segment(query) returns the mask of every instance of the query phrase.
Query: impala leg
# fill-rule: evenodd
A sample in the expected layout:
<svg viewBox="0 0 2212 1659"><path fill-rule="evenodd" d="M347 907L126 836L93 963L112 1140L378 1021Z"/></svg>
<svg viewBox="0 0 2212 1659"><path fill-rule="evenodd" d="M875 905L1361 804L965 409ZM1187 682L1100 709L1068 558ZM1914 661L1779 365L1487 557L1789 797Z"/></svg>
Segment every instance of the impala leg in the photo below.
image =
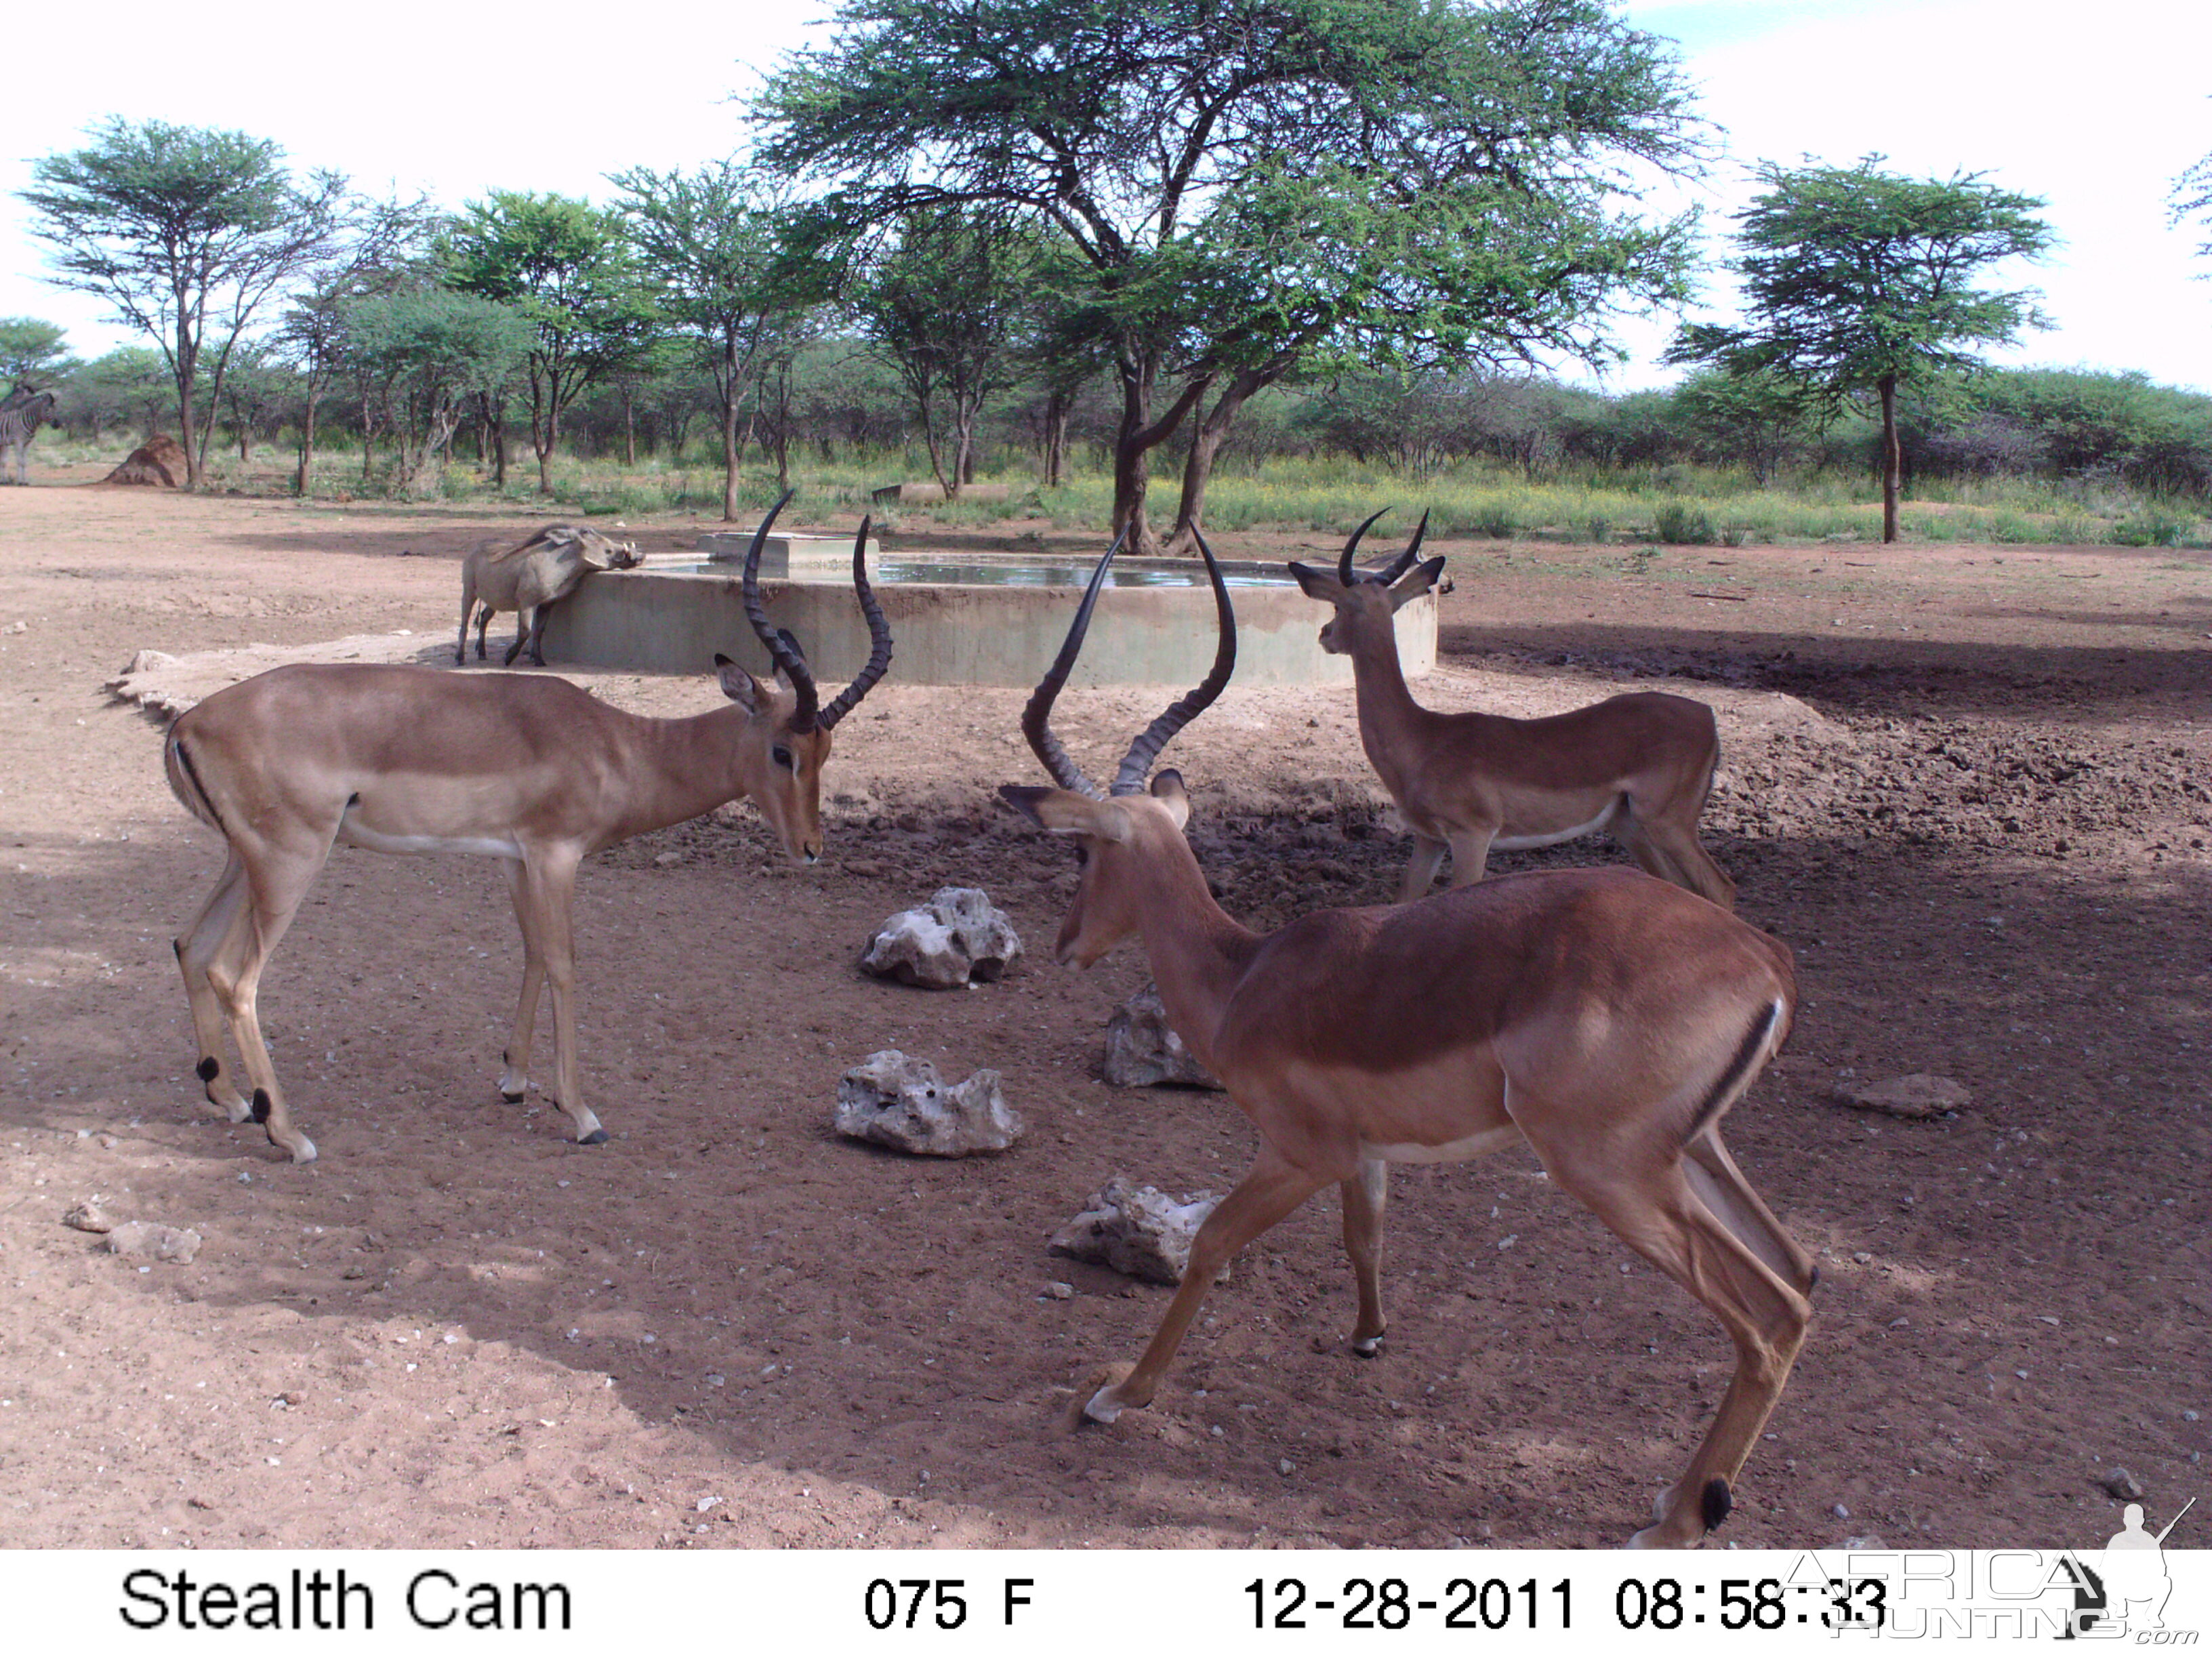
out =
<svg viewBox="0 0 2212 1659"><path fill-rule="evenodd" d="M245 859L246 902L240 922L229 929L208 969L210 984L225 1007L247 1078L253 1088L250 1115L263 1124L270 1140L301 1164L316 1158L314 1144L294 1126L258 1022L258 981L267 960L289 927L299 906L327 857L330 841L317 843L283 848L268 847Z"/></svg>
<svg viewBox="0 0 2212 1659"><path fill-rule="evenodd" d="M572 905L579 854L566 849L524 861L522 915L526 961L534 942L551 995L556 1049L555 1097L571 1118L579 1144L599 1145L609 1138L597 1118L583 1103L576 1053Z"/></svg>
<svg viewBox="0 0 2212 1659"><path fill-rule="evenodd" d="M231 1122L243 1122L252 1115L252 1108L223 1070L222 1060L227 1017L223 1002L210 981L210 964L222 952L226 939L246 921L247 894L244 865L231 853L213 893L187 930L173 942L187 993L199 1056L195 1070L210 1103L223 1109Z"/></svg>
<svg viewBox="0 0 2212 1659"><path fill-rule="evenodd" d="M1496 824L1455 830L1449 833L1448 839L1454 861L1449 886L1457 888L1479 883L1483 876L1491 844L1498 830Z"/></svg>
<svg viewBox="0 0 2212 1659"><path fill-rule="evenodd" d="M1083 1409L1085 1418L1111 1424L1124 1408L1146 1407L1154 1396L1161 1377L1223 1267L1246 1244L1279 1222L1326 1184L1328 1179L1287 1164L1265 1146L1259 1159L1236 1188L1212 1211L1196 1233L1182 1279L1162 1322L1134 1367L1121 1379L1099 1389Z"/></svg>
<svg viewBox="0 0 2212 1659"><path fill-rule="evenodd" d="M1802 1296L1809 1297L1819 1279L1818 1268L1811 1255L1798 1244L1751 1187L1723 1144L1717 1127L1709 1127L1685 1147L1684 1173L1697 1197L1747 1245Z"/></svg>
<svg viewBox="0 0 2212 1659"><path fill-rule="evenodd" d="M504 860L513 906L524 943L525 965L516 1016L510 1040L502 1054L503 1068L497 1087L503 1098L512 1103L523 1100L529 1085L529 1071L538 1006L545 976L544 960L528 915L525 864L520 860Z"/></svg>
<svg viewBox="0 0 2212 1659"><path fill-rule="evenodd" d="M1664 817L1644 813L1632 801L1631 811L1616 827L1616 834L1644 871L1694 893L1726 909L1733 909L1736 884L1708 855L1697 838L1694 818L1686 828Z"/></svg>
<svg viewBox="0 0 2212 1659"><path fill-rule="evenodd" d="M492 605L486 604L481 606L477 617L477 655L478 660L484 660L487 655L486 637L489 623L495 614Z"/></svg>
<svg viewBox="0 0 2212 1659"><path fill-rule="evenodd" d="M1414 849L1404 876L1398 902L1413 902L1425 896L1430 892L1448 848L1444 841L1416 833Z"/></svg>
<svg viewBox="0 0 2212 1659"><path fill-rule="evenodd" d="M1388 1326L1382 1303L1379 1270L1389 1168L1383 1159L1363 1159L1357 1176L1340 1182L1345 1246L1353 1270L1358 1304L1358 1319L1350 1343L1354 1352L1363 1357L1375 1356Z"/></svg>
<svg viewBox="0 0 2212 1659"><path fill-rule="evenodd" d="M1709 1433L1684 1474L1655 1504L1655 1524L1633 1535L1631 1547L1687 1547L1721 1522L1733 1504L1733 1483L1786 1382L1809 1321L1809 1304L1697 1197L1680 1158L1612 1160L1559 1136L1537 1148L1553 1179L1717 1317L1736 1349L1737 1366Z"/></svg>

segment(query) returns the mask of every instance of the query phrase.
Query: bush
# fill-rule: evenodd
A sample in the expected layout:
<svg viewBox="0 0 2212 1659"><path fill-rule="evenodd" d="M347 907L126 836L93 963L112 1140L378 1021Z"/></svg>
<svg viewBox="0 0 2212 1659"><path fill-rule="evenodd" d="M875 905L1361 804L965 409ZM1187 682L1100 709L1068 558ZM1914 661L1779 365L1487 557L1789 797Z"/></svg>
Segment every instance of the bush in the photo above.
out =
<svg viewBox="0 0 2212 1659"><path fill-rule="evenodd" d="M2138 547L2150 546L2177 547L2185 544L2195 526L2194 516L2179 513L2161 503L2144 503L2119 520L2112 529L2110 539L2118 545Z"/></svg>
<svg viewBox="0 0 2212 1659"><path fill-rule="evenodd" d="M1655 535L1662 544L1679 545L1707 544L1715 539L1716 532L1710 515L1701 505L1680 501L1667 501L1658 507L1655 514Z"/></svg>

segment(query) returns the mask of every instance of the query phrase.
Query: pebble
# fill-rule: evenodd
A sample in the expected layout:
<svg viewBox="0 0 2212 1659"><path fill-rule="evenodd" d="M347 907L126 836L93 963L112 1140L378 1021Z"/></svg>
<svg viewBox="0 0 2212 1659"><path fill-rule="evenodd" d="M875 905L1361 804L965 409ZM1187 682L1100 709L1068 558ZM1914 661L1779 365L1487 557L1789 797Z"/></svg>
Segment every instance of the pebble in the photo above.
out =
<svg viewBox="0 0 2212 1659"><path fill-rule="evenodd" d="M1055 1300L1065 1300L1072 1298L1074 1294L1074 1288L1071 1284L1061 1281L1050 1281L1044 1285L1042 1294L1044 1297Z"/></svg>
<svg viewBox="0 0 2212 1659"><path fill-rule="evenodd" d="M114 1224L100 1208L96 1200L88 1200L74 1205L64 1213L62 1218L64 1224L76 1230L98 1234L112 1232Z"/></svg>
<svg viewBox="0 0 2212 1659"><path fill-rule="evenodd" d="M1840 1503L1832 1506L1831 1513L1835 1518L1846 1520L1850 1518L1850 1513L1847 1507Z"/></svg>
<svg viewBox="0 0 2212 1659"><path fill-rule="evenodd" d="M2145 1496L2145 1490L2130 1471L2124 1467L2116 1467L2108 1473L2103 1483L2106 1491L2115 1498L2124 1501L2139 1500Z"/></svg>
<svg viewBox="0 0 2212 1659"><path fill-rule="evenodd" d="M1278 1467L1279 1474L1287 1477L1295 1472L1296 1465L1291 1460L1285 1458L1279 1461Z"/></svg>

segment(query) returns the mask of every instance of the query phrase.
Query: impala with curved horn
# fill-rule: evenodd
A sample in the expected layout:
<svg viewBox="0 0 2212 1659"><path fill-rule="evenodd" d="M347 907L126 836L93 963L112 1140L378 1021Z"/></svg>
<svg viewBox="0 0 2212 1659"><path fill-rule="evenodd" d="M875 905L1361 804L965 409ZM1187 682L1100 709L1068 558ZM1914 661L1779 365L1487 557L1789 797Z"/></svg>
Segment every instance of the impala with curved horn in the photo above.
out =
<svg viewBox="0 0 2212 1659"><path fill-rule="evenodd" d="M509 1102L524 1097L539 992L550 982L556 1054L554 1094L583 1145L608 1138L582 1097L576 1057L572 909L577 866L586 854L750 796L790 856L812 864L821 853L820 776L835 725L886 672L891 635L865 574L866 520L854 543L854 582L874 645L864 672L824 709L796 643L769 629L756 593L759 554L787 493L764 520L746 555L747 610L779 669L766 683L717 653L720 685L733 705L688 719L653 719L622 712L556 676L462 677L398 665L295 665L275 669L210 696L173 722L164 748L168 782L187 811L226 837L228 860L211 898L174 946L190 999L206 1095L237 1123L253 1117L296 1163L313 1159L316 1148L294 1125L258 1026L255 997L262 969L336 844L392 853L473 852L504 860L526 956L519 1006L498 1088ZM234 1085L220 1055L225 1021L237 1045L252 1099Z"/></svg>
<svg viewBox="0 0 2212 1659"><path fill-rule="evenodd" d="M1527 720L1474 712L1439 713L1417 704L1405 684L1391 618L1399 607L1431 591L1446 562L1442 556L1415 564L1428 522L1425 514L1409 545L1386 569L1366 574L1354 568L1355 549L1380 512L1352 532L1334 574L1294 562L1288 568L1306 594L1335 607L1320 637L1325 652L1352 657L1362 746L1417 842L1399 895L1407 902L1427 894L1449 846L1454 888L1480 881L1490 851L1547 847L1604 830L1620 840L1644 872L1732 908L1735 885L1703 849L1696 830L1719 759L1713 711L1697 700L1657 692L1626 693L1564 714Z"/></svg>
<svg viewBox="0 0 2212 1659"><path fill-rule="evenodd" d="M1338 1186L1358 1304L1353 1350L1374 1354L1385 1330L1378 1268L1389 1164L1459 1160L1526 1139L1555 1181L1712 1313L1735 1343L1739 1366L1710 1433L1683 1474L1662 1494L1638 1544L1689 1545L1726 1516L1737 1474L1783 1388L1807 1328L1814 1266L1747 1184L1720 1139L1719 1122L1787 1036L1796 994L1787 949L1712 904L1632 870L1593 869L1517 875L1401 906L1319 911L1264 937L1238 926L1215 902L1184 834L1190 800L1176 772L1146 778L1162 745L1218 696L1234 664L1233 619L1226 586L1201 537L1222 621L1215 671L1129 747L1109 796L1089 782L1049 728L1050 708L1073 665L1112 551L1101 562L1063 648L1027 708L1023 730L1058 787L1002 787L1000 795L1043 829L1077 842L1082 876L1057 943L1059 960L1086 967L1128 938L1140 938L1173 1028L1256 1125L1261 1143L1255 1164L1199 1229L1179 1290L1135 1367L1117 1367L1083 1408L1097 1422L1147 1404L1223 1265L1326 1185Z"/></svg>

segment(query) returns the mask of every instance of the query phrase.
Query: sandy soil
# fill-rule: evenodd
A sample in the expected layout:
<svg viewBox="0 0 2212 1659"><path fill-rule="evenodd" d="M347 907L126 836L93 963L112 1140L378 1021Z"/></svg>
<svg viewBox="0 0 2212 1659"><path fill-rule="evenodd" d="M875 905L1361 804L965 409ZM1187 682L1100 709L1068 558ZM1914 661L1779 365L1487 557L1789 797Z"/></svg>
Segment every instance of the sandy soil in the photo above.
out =
<svg viewBox="0 0 2212 1659"><path fill-rule="evenodd" d="M180 653L410 633L391 648L435 661L453 638L459 550L522 520L96 489L34 468L33 488L0 489L0 1543L20 1546L1601 1545L1624 1540L1702 1432L1729 1369L1718 1328L1518 1156L1397 1175L1385 1274L1394 1322L1383 1358L1357 1361L1332 1195L1246 1253L1150 1411L1071 1436L1060 1419L1097 1363L1133 1357L1168 1294L1046 1255L1044 1238L1116 1171L1181 1194L1233 1181L1255 1138L1223 1096L1109 1090L1096 1076L1105 1017L1146 975L1133 949L1080 975L1048 961L1073 863L993 805L994 785L1042 779L1016 733L1020 694L883 686L837 735L825 862L787 866L742 805L594 859L578 900L588 1088L613 1143L574 1147L546 1101L504 1106L493 1088L520 962L502 884L488 862L337 854L264 980L261 1012L319 1163L300 1169L203 1103L170 938L198 908L222 856L162 782L159 721L101 690L140 647ZM1796 948L1805 997L1792 1045L1729 1120L1739 1160L1824 1269L1814 1332L1723 1536L1747 1545L2093 1543L2117 1526L2107 1472L2132 1470L2156 1525L2205 1483L2212 1317L2204 1071L2212 913L2212 584L2203 554L1990 547L1634 550L1457 544L1433 705L1550 710L1639 684L1709 697L1727 752L1706 842L1741 884L1741 913ZM1232 913L1264 926L1317 906L1390 897L1407 849L1358 749L1348 692L1231 693L1170 750L1197 791L1196 846ZM884 1046L1001 1072L1030 1139L1000 1158L920 1162L836 1139L827 1126L838 1074ZM1032 946L1004 983L934 996L861 979L854 958L875 924L951 881L988 886ZM1951 1119L1911 1123L1838 1106L1837 1083L1925 1070L1961 1080L1976 1103ZM61 1220L95 1194L110 1212L198 1230L196 1261L142 1267ZM1164 700L1153 692L1070 695L1057 723L1095 769ZM671 714L710 706L708 681L578 676L620 705ZM1324 537L1225 537L1237 556L1310 556ZM1620 859L1590 842L1494 867ZM697 525L635 526L648 550L688 544Z"/></svg>

